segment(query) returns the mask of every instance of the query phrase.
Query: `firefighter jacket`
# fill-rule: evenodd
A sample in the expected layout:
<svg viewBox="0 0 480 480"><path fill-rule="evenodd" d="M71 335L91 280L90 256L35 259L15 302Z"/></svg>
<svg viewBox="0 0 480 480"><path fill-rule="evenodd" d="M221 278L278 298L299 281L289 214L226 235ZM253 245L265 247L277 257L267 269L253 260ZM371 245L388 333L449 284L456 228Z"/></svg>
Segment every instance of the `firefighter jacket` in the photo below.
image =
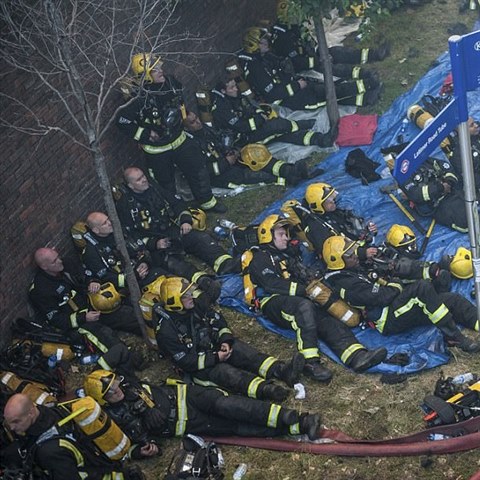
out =
<svg viewBox="0 0 480 480"><path fill-rule="evenodd" d="M154 386L148 383L129 380L121 385L125 398L120 402L104 405L104 409L125 433L133 443L144 444L158 437L168 437L175 436L176 432L175 423L183 413L182 408L178 411L177 398L181 403L182 397L177 396L177 386ZM149 414L153 407L157 416L157 424L155 429L146 428L145 419Z"/></svg>
<svg viewBox="0 0 480 480"><path fill-rule="evenodd" d="M294 79L292 75L284 70L285 66L281 58L270 52L263 54L252 54L252 59L248 64L246 75L246 79L255 90L258 96L269 103L278 103L291 97L297 92L301 90L300 84Z"/></svg>
<svg viewBox="0 0 480 480"><path fill-rule="evenodd" d="M140 90L133 102L122 109L117 119L117 125L126 135L140 143L144 151L148 153L159 153L159 147L170 145L175 142L181 144L185 139L185 133L183 129L182 120L185 116L185 108L182 96L182 85L173 77L166 77L165 83L149 84ZM150 135L152 131L160 137L156 140L152 140Z"/></svg>
<svg viewBox="0 0 480 480"><path fill-rule="evenodd" d="M196 142L207 159L206 163L208 168L210 177L215 177L220 176L231 169L231 166L225 156L229 149L222 144L223 136L213 128L206 125L204 125L201 130L194 132L187 132L187 136L189 136Z"/></svg>
<svg viewBox="0 0 480 480"><path fill-rule="evenodd" d="M183 384L155 386L144 383L135 383L131 385L123 384L122 389L125 394L125 399L115 404L105 405L105 409L126 434L132 434L131 439L138 443L157 438L179 436L189 433L200 435L229 436L233 435L248 436L269 436L301 433L298 412L288 410L289 423L283 416L283 407L267 402L256 400L238 395L229 396L220 389ZM153 403L154 408L147 406Z"/></svg>
<svg viewBox="0 0 480 480"><path fill-rule="evenodd" d="M429 159L421 165L413 176L402 188L407 197L414 205L421 215L431 215L443 199L448 196L443 183L451 184L452 191L458 182L458 179L451 165L446 161L442 161L435 159Z"/></svg>
<svg viewBox="0 0 480 480"><path fill-rule="evenodd" d="M250 276L253 284L257 286L256 291L257 298L261 299L267 299L275 295L282 295L307 297L306 290L306 286L311 279L315 278L315 274L301 263L301 258L298 251L295 247L291 246L284 251L280 251L270 244L266 244L252 250L254 254L249 266Z"/></svg>
<svg viewBox="0 0 480 480"><path fill-rule="evenodd" d="M35 275L29 291L29 297L32 304L35 309L42 318L46 320L48 324L65 332L71 329L75 329L85 324L86 322L85 316L89 309L88 299L82 277L78 274L72 273L65 271L56 276L51 275L40 269L39 268Z"/></svg>
<svg viewBox="0 0 480 480"><path fill-rule="evenodd" d="M175 365L185 372L191 373L210 368L219 362L217 351L222 343L234 344L234 337L222 314L212 309L208 309L204 314L197 309L184 312L170 312L166 315L160 316L156 330L156 336L159 349L162 353L171 358Z"/></svg>
<svg viewBox="0 0 480 480"><path fill-rule="evenodd" d="M232 97L215 90L212 92L214 95L214 103L212 110L215 126L219 129L232 131L238 134L242 134L247 136L261 127L267 121L264 114L261 110L257 110L254 106L249 103L247 99L240 97Z"/></svg>
<svg viewBox="0 0 480 480"><path fill-rule="evenodd" d="M126 287L126 275L124 274L123 261L120 253L117 249L113 233L105 237L99 236L90 231L84 237L86 242L86 246L82 253L82 260L85 266L85 274L89 282L96 282L100 283L111 282L117 289ZM149 264L150 260L146 247L141 239L126 241L127 249L130 256L132 265L134 268L143 262Z"/></svg>
<svg viewBox="0 0 480 480"><path fill-rule="evenodd" d="M282 58L289 58L296 72L311 69L318 67L314 47L306 41L302 39L301 27L297 24L290 25L278 23L271 27L271 44L272 52Z"/></svg>
<svg viewBox="0 0 480 480"><path fill-rule="evenodd" d="M401 285L394 283L389 283L372 280L363 272L355 270L338 270L329 272L325 275L325 279L332 288L348 303L353 306L365 312L367 320L376 321L382 313L383 307L388 307L402 291Z"/></svg>
<svg viewBox="0 0 480 480"><path fill-rule="evenodd" d="M73 421L69 422L60 428L55 424L62 418L62 414L55 409L38 406L40 413L34 424L27 430L26 435L21 440L28 459L47 473L52 480L76 479L105 480L115 479L123 480L124 476L120 464L109 460L96 449L95 445L78 430Z"/></svg>
<svg viewBox="0 0 480 480"><path fill-rule="evenodd" d="M305 212L305 210L299 212L300 226L308 241L313 247L316 253L321 256L323 245L326 239L334 235L341 235L358 242L359 248L357 254L363 262L366 258L366 250L373 242L373 238L369 232L368 226L363 217L356 216L352 210L337 208L335 211L322 214L311 212ZM304 201L304 209L308 208Z"/></svg>
<svg viewBox="0 0 480 480"><path fill-rule="evenodd" d="M181 198L162 188L153 180L149 180L150 186L145 192L137 193L125 186L123 193L117 202L116 206L119 217L126 234L135 241L141 240L146 246L149 251L155 251L157 240L168 237L172 239L173 248L179 248L175 245L175 240L179 241L180 235L179 225L186 223L193 224L192 217L185 202Z"/></svg>

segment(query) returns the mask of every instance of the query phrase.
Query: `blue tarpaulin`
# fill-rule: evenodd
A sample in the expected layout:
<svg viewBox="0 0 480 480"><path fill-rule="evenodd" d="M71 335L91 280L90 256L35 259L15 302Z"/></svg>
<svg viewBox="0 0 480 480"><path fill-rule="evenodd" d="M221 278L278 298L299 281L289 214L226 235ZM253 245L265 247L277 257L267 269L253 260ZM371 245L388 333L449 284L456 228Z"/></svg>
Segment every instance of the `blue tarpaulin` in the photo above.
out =
<svg viewBox="0 0 480 480"><path fill-rule="evenodd" d="M340 207L353 209L356 214L375 221L379 230L376 240L377 244L381 243L390 226L395 223L408 225L415 231L419 246L423 242L423 237L385 194L380 192L380 187L391 184L394 178L388 177L365 186L357 179L345 173L345 160L349 151L357 147L340 148L321 163L326 173L287 191L283 198L266 208L252 223L258 223L269 214L278 213L283 202L289 199L302 199L306 186L310 183L323 182L333 185L340 193L338 198ZM361 147L368 157L382 165L376 170L379 174L386 166L379 149L397 144L398 135L403 136L403 141L411 141L419 132L419 128L409 122L405 122L407 109L412 105L420 102L424 95L438 96L444 79L450 71L450 58L447 52L440 56L435 64L425 76L410 90L396 100L385 114L379 118L377 131L372 144L367 147ZM359 341L368 347L386 346L390 355L399 352L409 353L410 363L403 367L387 364L382 364L368 371L374 373L411 373L437 366L449 361L449 353L445 347L442 335L435 327L420 327L406 333L390 336L383 336L373 329L353 329ZM469 247L468 235L458 233L440 225L436 225L424 257L429 260L439 260L443 254L453 255L459 246ZM240 276L224 277L220 304L253 316L243 301L243 286ZM280 329L264 317L256 315L258 321L264 328L290 339L295 339L294 331ZM469 93L469 114L477 119L480 117L480 92L476 91ZM473 280L460 281L455 279L452 289L469 298ZM342 363L326 345L320 342L320 350L336 362ZM429 218L419 218L426 231L430 223ZM440 150L433 155L437 158L445 158Z"/></svg>

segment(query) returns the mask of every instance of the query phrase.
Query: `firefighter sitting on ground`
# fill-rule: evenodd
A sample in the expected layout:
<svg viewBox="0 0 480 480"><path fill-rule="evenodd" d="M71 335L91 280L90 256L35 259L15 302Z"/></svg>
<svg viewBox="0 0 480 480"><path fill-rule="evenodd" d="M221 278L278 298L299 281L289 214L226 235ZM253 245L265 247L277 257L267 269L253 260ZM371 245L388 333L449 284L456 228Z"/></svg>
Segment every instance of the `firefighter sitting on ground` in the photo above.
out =
<svg viewBox="0 0 480 480"><path fill-rule="evenodd" d="M323 245L326 239L333 235L343 235L360 243L359 256L363 262L377 254L377 247L373 244L374 238L378 232L376 224L372 221L368 221L357 215L351 210L338 207L336 202L338 193L331 185L324 183L315 183L308 186L303 199L301 203L295 200L291 200L284 203L282 210L295 224L293 231L296 236L307 241L311 249L321 258Z"/></svg>
<svg viewBox="0 0 480 480"><path fill-rule="evenodd" d="M265 316L280 327L295 330L298 350L305 358L305 366L303 372L317 381L328 382L332 377L331 371L320 363L318 340L322 339L332 349L342 362L357 372L361 372L384 361L387 353L385 348L369 350L359 343L349 327L344 323L328 314L324 308L310 299L309 293L314 294L308 287L313 284L316 277L315 272L303 265L299 248L290 242L290 221L278 215L270 215L264 219L258 228L259 247L250 250L253 256L247 268L244 268L244 275L248 273L252 283L252 299L259 307Z"/></svg>
<svg viewBox="0 0 480 480"><path fill-rule="evenodd" d="M97 401L130 438L133 442L140 443L147 435L154 438L177 437L188 433L197 435L228 436L234 435L243 436L269 437L273 436L307 434L311 441L319 437L320 415L316 414L300 413L296 410L286 408L276 404L237 395L230 396L225 392L217 388L189 385L181 383L156 385L125 379L111 372L97 369L85 378L84 386L86 393Z"/></svg>
<svg viewBox="0 0 480 480"><path fill-rule="evenodd" d="M233 138L228 135L222 135L220 131L215 128L203 124L194 112L189 112L184 122L185 127L187 131L199 145L207 160L212 185L221 188L234 188L240 185L264 183L275 183L279 185L296 185L301 181L324 172L320 170L310 172L305 160L300 160L293 164L274 159L266 146L259 144L249 144L239 150L233 146Z"/></svg>
<svg viewBox="0 0 480 480"><path fill-rule="evenodd" d="M480 350L480 343L464 336L457 325L458 323L473 330L480 331L475 307L461 295L451 292L437 293L430 281L419 280L406 286L394 281L387 282L376 276L369 275L359 265L355 242L340 236L333 236L324 241L323 256L329 272L324 276L328 283L336 291L351 305L363 311L366 320L375 324L377 330L384 335L396 334L413 328L420 325L434 325L442 332L448 344L452 346L457 346L465 352L473 353Z"/></svg>
<svg viewBox="0 0 480 480"><path fill-rule="evenodd" d="M91 212L86 219L88 230L83 236L85 246L81 255L86 271L86 275L89 281L89 289L95 294L104 282L111 282L117 290L125 289L126 281L122 258L115 242L112 224L108 216L102 212ZM147 285L160 276L168 274L167 270L151 265L150 255L143 241L139 238L134 241L126 238L126 246L140 287Z"/></svg>
<svg viewBox="0 0 480 480"><path fill-rule="evenodd" d="M185 279L178 277L172 277L165 280L160 287L160 298L163 305L155 308L157 342L160 352L172 360L175 366L185 373L191 375L193 382L200 385L218 386L234 393L242 394L254 398L282 402L287 398L289 391L272 381L275 379L283 380L291 389L297 381L304 364L303 357L297 353L287 365L274 357L263 353L234 336L221 312L210 307L205 310L197 307L193 296L195 287Z"/></svg>
<svg viewBox="0 0 480 480"><path fill-rule="evenodd" d="M50 326L61 331L74 343L86 341L91 345L100 356L98 364L107 369L116 368L126 372L131 372L135 366L139 367L144 362L139 352L130 352L127 347L117 336L113 328L130 332L139 333L140 329L130 309L123 307L108 313L104 313L95 309L93 305L97 302L111 306L111 299L120 304L121 299L112 294L107 299L100 294L87 294L87 288L83 280L83 276L71 267L65 269L62 259L56 250L49 248L40 248L35 253L34 258L38 269L29 290L29 298L40 322L45 322Z"/></svg>
<svg viewBox="0 0 480 480"><path fill-rule="evenodd" d="M207 168L196 143L186 136L182 122L186 114L182 94L183 87L174 77L165 75L163 69L163 63L160 58L149 53L140 53L133 56L131 62L135 85L129 93L136 98L122 108L117 120L118 127L128 136L138 142L145 153L148 171L151 176L166 189L175 192L175 165L182 171L200 208L223 214L226 210L226 206L213 196L211 189Z"/></svg>
<svg viewBox="0 0 480 480"><path fill-rule="evenodd" d="M432 217L440 224L463 233L468 232L468 226L464 196L453 168L447 161L429 158L420 166L412 176L401 188L402 192L416 212L422 216Z"/></svg>
<svg viewBox="0 0 480 480"><path fill-rule="evenodd" d="M141 169L134 167L129 167L124 172L124 178L125 182L122 193L116 204L121 224L127 235L135 239L141 239L151 254L154 264L163 268L171 273L185 277L196 282L206 272L200 272L184 260L185 252L194 255L211 266L217 275L239 272L240 268L240 262L227 253L213 238L207 231L194 230L192 215L184 201L162 188L154 180L149 180Z"/></svg>
<svg viewBox="0 0 480 480"><path fill-rule="evenodd" d="M304 110L311 111L326 106L326 92L324 83L312 82L305 78L296 76L291 67L280 57L271 52L270 45L270 34L264 29L257 27L250 27L245 34L243 41L244 52L240 56L244 61L245 79L259 98L271 104L276 104L294 110ZM375 78L368 78L363 80L347 80L335 85L337 104L344 105L364 106L375 104L379 98L382 88L381 83Z"/></svg>
<svg viewBox="0 0 480 480"><path fill-rule="evenodd" d="M384 243L380 245L375 256L366 262L366 268L376 272L386 279L397 278L401 280L403 285L423 279L431 281L433 286L438 293L446 292L450 290L451 284L451 271L456 277L459 273L459 262L454 262L452 267L452 259L447 256L442 257L439 262L422 260L420 259L421 255L417 248L417 243L415 234L410 227L403 225L395 224L390 227L387 233Z"/></svg>
<svg viewBox="0 0 480 480"><path fill-rule="evenodd" d="M297 23L293 23L289 15L288 2L284 0L279 0L277 4L277 21L270 29L271 34L272 52L276 55L291 62L293 69L297 74L309 70L314 70L324 74L324 67L319 61L319 57L316 45L316 39L311 38L311 33L304 30L303 26ZM383 42L376 48L356 48L341 46L333 46L328 49L332 65L332 74L340 79L359 79L376 78L377 73L362 66L372 62L384 60L390 53L390 46L388 42Z"/></svg>
<svg viewBox="0 0 480 480"><path fill-rule="evenodd" d="M42 406L36 406L25 394L14 394L8 401L4 409L5 422L19 442L19 448L23 461L22 470L26 469L30 474L36 466L43 471L52 480L74 479L109 480L141 480L145 478L141 470L136 467L125 467L120 462L111 460L78 428L72 419L62 426L58 424L67 415L58 408L49 408ZM142 456L152 456L158 453L158 448L154 445L143 449Z"/></svg>
<svg viewBox="0 0 480 480"><path fill-rule="evenodd" d="M224 75L213 91L213 104L212 111L215 127L221 130L229 132L234 136L236 145L243 146L249 143L262 143L266 144L273 141L278 141L303 146L317 146L323 148L331 147L335 139L331 133L324 134L311 130L316 120L303 120L293 121L273 115L271 107L254 106L249 100L240 94L236 79L228 75Z"/></svg>

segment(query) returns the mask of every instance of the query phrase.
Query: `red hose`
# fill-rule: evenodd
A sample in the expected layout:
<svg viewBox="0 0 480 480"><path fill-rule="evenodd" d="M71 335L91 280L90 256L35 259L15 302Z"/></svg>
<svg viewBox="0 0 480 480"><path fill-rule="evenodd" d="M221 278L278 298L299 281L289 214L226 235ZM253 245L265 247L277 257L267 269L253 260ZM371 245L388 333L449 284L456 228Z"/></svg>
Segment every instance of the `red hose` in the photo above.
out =
<svg viewBox="0 0 480 480"><path fill-rule="evenodd" d="M381 457L397 456L436 455L466 451L480 447L480 432L460 437L437 441L403 443L399 444L343 443L328 443L318 444L266 438L221 437L212 439L217 443L278 451L295 451L320 455L331 455L360 457L364 456Z"/></svg>
<svg viewBox="0 0 480 480"><path fill-rule="evenodd" d="M223 437L210 439L217 443L280 451L298 451L315 454L347 456L408 456L452 453L465 451L480 447L480 416L455 424L440 426L405 436L384 440L365 440L353 438L340 431L323 429L320 436L328 443L313 443L267 438ZM434 433L441 434L452 437L442 440L432 441L427 437ZM470 480L480 480L480 473Z"/></svg>

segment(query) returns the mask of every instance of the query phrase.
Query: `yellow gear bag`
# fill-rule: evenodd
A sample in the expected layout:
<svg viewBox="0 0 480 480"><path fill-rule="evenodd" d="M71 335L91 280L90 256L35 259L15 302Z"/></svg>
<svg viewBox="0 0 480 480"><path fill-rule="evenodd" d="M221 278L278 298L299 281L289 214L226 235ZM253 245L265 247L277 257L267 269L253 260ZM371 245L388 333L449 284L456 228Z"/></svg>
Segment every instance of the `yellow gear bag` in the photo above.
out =
<svg viewBox="0 0 480 480"><path fill-rule="evenodd" d="M0 382L12 393L21 393L27 395L31 401L38 405L44 405L50 407L57 404L57 399L53 394L49 392L49 388L45 384L23 379L18 376L14 373L9 371L0 371Z"/></svg>
<svg viewBox="0 0 480 480"><path fill-rule="evenodd" d="M249 265L253 257L253 253L251 249L244 251L241 257L242 277L243 280L244 296L245 301L250 309L255 309L258 307L257 302L255 291L256 286L251 279L249 271Z"/></svg>
<svg viewBox="0 0 480 480"><path fill-rule="evenodd" d="M338 319L350 327L355 327L359 325L360 321L360 312L356 309L350 306L342 299L338 298L333 294L332 290L319 280L314 280L309 283L306 289L307 294L309 298L325 308L333 317Z"/></svg>
<svg viewBox="0 0 480 480"><path fill-rule="evenodd" d="M123 459L128 455L131 445L131 441L127 436L120 428L107 414L93 398L88 396L75 401L71 404L72 416L74 421L79 427L96 445L110 460L114 461Z"/></svg>

